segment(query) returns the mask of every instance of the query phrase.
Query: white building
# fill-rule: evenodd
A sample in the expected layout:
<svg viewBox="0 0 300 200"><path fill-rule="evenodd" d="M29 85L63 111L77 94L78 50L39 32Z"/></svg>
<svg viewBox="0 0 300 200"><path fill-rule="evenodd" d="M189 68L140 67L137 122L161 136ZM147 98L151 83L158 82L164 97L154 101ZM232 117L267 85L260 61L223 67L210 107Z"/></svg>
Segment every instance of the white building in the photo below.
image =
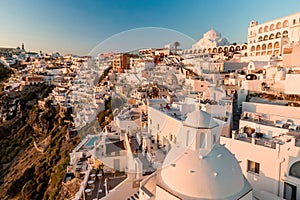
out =
<svg viewBox="0 0 300 200"><path fill-rule="evenodd" d="M295 43L300 41L300 13L297 13L290 15L260 24L256 21L251 21L248 30L248 54L251 58L251 59L268 61L271 56L275 56L282 55L284 46L291 43Z"/></svg>
<svg viewBox="0 0 300 200"><path fill-rule="evenodd" d="M300 151L299 144L296 138L299 137L299 129L300 119L298 115L300 111L300 107L295 107L257 103L244 102L242 118L240 121L240 126L239 133L234 133L232 138L221 137L221 144L225 144L228 149L233 153L240 162L240 165L244 175L253 187L253 195L259 199L300 199L300 194L299 190L300 184L299 173L300 159L299 155Z"/></svg>
<svg viewBox="0 0 300 200"><path fill-rule="evenodd" d="M220 127L216 121L207 113L199 110L188 114L186 120L183 121L176 130L168 129L177 136L176 143L172 145L171 149L167 155L162 168L148 178L141 182L139 199L145 200L150 199L166 199L170 200L189 199L237 199L248 200L252 199L252 188L243 175L236 159L224 146L219 145ZM175 126L175 124L169 124L165 126Z"/></svg>

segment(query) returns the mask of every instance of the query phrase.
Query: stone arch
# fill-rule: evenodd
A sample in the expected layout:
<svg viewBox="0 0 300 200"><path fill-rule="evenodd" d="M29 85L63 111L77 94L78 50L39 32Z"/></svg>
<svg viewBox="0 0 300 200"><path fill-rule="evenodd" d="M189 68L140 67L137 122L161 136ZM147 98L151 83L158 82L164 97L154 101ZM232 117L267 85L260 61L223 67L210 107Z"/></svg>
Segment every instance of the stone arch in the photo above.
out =
<svg viewBox="0 0 300 200"><path fill-rule="evenodd" d="M263 40L262 36L259 36L258 41L259 42L263 41Z"/></svg>
<svg viewBox="0 0 300 200"><path fill-rule="evenodd" d="M275 38L275 35L272 33L271 35L270 33L269 40L271 40Z"/></svg>
<svg viewBox="0 0 300 200"><path fill-rule="evenodd" d="M204 48L203 51L203 53L206 53L206 48Z"/></svg>
<svg viewBox="0 0 300 200"><path fill-rule="evenodd" d="M288 31L284 30L286 31L283 31L282 36L282 38L288 38Z"/></svg>
<svg viewBox="0 0 300 200"><path fill-rule="evenodd" d="M224 47L224 52L228 52L228 47Z"/></svg>
<svg viewBox="0 0 300 200"><path fill-rule="evenodd" d="M278 29L282 28L281 22L278 22L276 25L276 29Z"/></svg>
<svg viewBox="0 0 300 200"><path fill-rule="evenodd" d="M217 47L213 48L213 53L217 53L217 48L215 48Z"/></svg>
<svg viewBox="0 0 300 200"><path fill-rule="evenodd" d="M195 49L194 52L195 55L197 53L197 49Z"/></svg>
<svg viewBox="0 0 300 200"><path fill-rule="evenodd" d="M263 28L261 26L258 31L260 33L264 32L263 31Z"/></svg>
<svg viewBox="0 0 300 200"><path fill-rule="evenodd" d="M256 47L256 51L260 51L261 49L260 45L257 45Z"/></svg>
<svg viewBox="0 0 300 200"><path fill-rule="evenodd" d="M266 50L266 44L263 44L262 46L262 50Z"/></svg>
<svg viewBox="0 0 300 200"><path fill-rule="evenodd" d="M241 48L238 44L235 49L235 51L240 51L241 49Z"/></svg>
<svg viewBox="0 0 300 200"><path fill-rule="evenodd" d="M198 52L199 54L202 53L201 49L199 49Z"/></svg>
<svg viewBox="0 0 300 200"><path fill-rule="evenodd" d="M285 20L283 23L283 28L290 26L289 25L288 20Z"/></svg>
<svg viewBox="0 0 300 200"><path fill-rule="evenodd" d="M281 33L279 32L276 33L276 38L280 38L281 37Z"/></svg>
<svg viewBox="0 0 300 200"><path fill-rule="evenodd" d="M192 50L190 50L189 53L192 54Z"/></svg>
<svg viewBox="0 0 300 200"><path fill-rule="evenodd" d="M251 51L255 51L255 46L252 46L251 49Z"/></svg>
<svg viewBox="0 0 300 200"><path fill-rule="evenodd" d="M268 44L268 49L272 49L273 48L273 44L271 43Z"/></svg>
<svg viewBox="0 0 300 200"><path fill-rule="evenodd" d="M275 42L274 44L274 48L279 48L279 42Z"/></svg>
<svg viewBox="0 0 300 200"><path fill-rule="evenodd" d="M229 51L230 52L234 52L234 46L230 46Z"/></svg>
<svg viewBox="0 0 300 200"><path fill-rule="evenodd" d="M267 35L265 35L263 39L265 41L269 39L269 36Z"/></svg>
<svg viewBox="0 0 300 200"><path fill-rule="evenodd" d="M242 48L242 50L246 50L247 49L247 45L243 45Z"/></svg>
<svg viewBox="0 0 300 200"><path fill-rule="evenodd" d="M276 25L272 24L270 26L270 31L275 30L275 26Z"/></svg>
<svg viewBox="0 0 300 200"><path fill-rule="evenodd" d="M269 27L266 25L264 28L264 32L268 32L269 31Z"/></svg>
<svg viewBox="0 0 300 200"><path fill-rule="evenodd" d="M223 52L223 48L221 47L219 47L218 50L219 53L222 53Z"/></svg>
<svg viewBox="0 0 300 200"><path fill-rule="evenodd" d="M289 171L289 176L295 177L296 178L300 178L300 161L296 161L298 162L293 163L290 168Z"/></svg>
<svg viewBox="0 0 300 200"><path fill-rule="evenodd" d="M212 51L212 49L210 47L208 50L208 53L211 53Z"/></svg>

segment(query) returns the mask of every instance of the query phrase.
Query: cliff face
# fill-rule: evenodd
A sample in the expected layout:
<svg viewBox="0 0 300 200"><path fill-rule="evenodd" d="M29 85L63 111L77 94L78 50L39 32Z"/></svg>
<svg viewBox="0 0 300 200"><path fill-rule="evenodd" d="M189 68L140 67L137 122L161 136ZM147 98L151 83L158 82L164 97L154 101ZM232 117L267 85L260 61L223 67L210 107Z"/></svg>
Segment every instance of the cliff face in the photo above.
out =
<svg viewBox="0 0 300 200"><path fill-rule="evenodd" d="M12 103L19 104L19 109L7 120L0 123L0 151L1 155L0 164L0 199L55 199L60 192L62 179L69 161L69 153L79 141L77 137L66 140L68 124L64 123L63 117L58 113L58 109L53 107L49 104L46 108L42 110L37 107L37 100L43 97L51 89L47 86L34 86L25 91L13 94L13 98L3 95L0 103L0 107L4 106L2 102L9 102L15 99L19 100Z"/></svg>

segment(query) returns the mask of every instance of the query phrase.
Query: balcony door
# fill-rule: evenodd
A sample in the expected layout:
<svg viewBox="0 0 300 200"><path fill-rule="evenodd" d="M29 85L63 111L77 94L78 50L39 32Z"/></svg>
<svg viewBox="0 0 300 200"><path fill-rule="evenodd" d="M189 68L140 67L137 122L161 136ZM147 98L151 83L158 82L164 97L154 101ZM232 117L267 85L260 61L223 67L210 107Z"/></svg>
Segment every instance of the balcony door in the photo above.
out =
<svg viewBox="0 0 300 200"><path fill-rule="evenodd" d="M284 185L284 198L287 200L296 200L297 194L297 187L291 184L285 182Z"/></svg>

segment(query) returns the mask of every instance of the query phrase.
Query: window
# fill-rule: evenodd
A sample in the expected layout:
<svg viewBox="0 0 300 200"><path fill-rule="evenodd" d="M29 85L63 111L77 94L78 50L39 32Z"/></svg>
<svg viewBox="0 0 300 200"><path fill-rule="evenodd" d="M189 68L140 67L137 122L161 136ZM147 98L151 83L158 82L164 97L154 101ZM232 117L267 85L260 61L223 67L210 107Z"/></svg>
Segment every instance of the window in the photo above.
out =
<svg viewBox="0 0 300 200"><path fill-rule="evenodd" d="M206 137L205 133L201 133L200 136L199 148L203 148L202 149L206 148L206 140L205 142L206 138Z"/></svg>
<svg viewBox="0 0 300 200"><path fill-rule="evenodd" d="M217 138L216 134L213 134L213 145L216 143L217 139Z"/></svg>
<svg viewBox="0 0 300 200"><path fill-rule="evenodd" d="M190 131L188 129L186 136L186 146L189 146L189 135Z"/></svg>
<svg viewBox="0 0 300 200"><path fill-rule="evenodd" d="M256 173L254 174L259 174L259 172L260 164L256 162L248 160L247 171L247 172Z"/></svg>

